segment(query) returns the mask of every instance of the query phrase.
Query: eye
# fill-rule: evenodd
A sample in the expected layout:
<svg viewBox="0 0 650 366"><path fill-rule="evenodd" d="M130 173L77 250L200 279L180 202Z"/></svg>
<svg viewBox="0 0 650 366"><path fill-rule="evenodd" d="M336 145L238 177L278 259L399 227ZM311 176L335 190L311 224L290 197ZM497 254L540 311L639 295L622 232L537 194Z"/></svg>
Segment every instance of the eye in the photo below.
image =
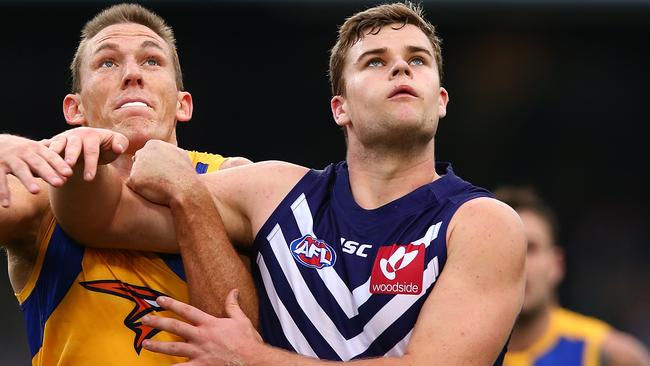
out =
<svg viewBox="0 0 650 366"><path fill-rule="evenodd" d="M145 62L147 66L159 66L160 64L156 58L152 57L148 58L147 58Z"/></svg>
<svg viewBox="0 0 650 366"><path fill-rule="evenodd" d="M115 64L113 60L108 59L101 62L101 67L107 68L111 68L115 66Z"/></svg>
<svg viewBox="0 0 650 366"><path fill-rule="evenodd" d="M380 67L384 65L384 63L381 59L377 58L374 58L370 60L366 63L367 67Z"/></svg>
<svg viewBox="0 0 650 366"><path fill-rule="evenodd" d="M423 58L419 57L415 57L411 59L410 62L411 65L420 66L425 64L425 62Z"/></svg>

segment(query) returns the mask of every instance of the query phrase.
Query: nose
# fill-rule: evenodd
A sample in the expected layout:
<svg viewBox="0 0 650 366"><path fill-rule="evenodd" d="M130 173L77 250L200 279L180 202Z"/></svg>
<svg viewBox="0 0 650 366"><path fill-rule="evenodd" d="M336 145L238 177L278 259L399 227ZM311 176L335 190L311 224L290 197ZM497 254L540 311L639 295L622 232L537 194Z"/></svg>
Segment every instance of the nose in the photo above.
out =
<svg viewBox="0 0 650 366"><path fill-rule="evenodd" d="M392 68L391 71L391 78L394 78L402 75L407 77L411 77L412 75L412 71L409 64L403 59L399 59L394 63Z"/></svg>
<svg viewBox="0 0 650 366"><path fill-rule="evenodd" d="M133 61L129 61L124 64L122 84L123 88L134 87L143 87L143 75L140 66L137 62Z"/></svg>

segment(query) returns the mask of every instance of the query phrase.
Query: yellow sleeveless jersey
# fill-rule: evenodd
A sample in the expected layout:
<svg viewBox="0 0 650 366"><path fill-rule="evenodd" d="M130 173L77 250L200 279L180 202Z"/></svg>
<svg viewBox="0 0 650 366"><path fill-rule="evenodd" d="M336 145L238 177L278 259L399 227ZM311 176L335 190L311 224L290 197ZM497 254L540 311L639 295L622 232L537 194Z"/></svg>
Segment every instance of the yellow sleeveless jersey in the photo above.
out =
<svg viewBox="0 0 650 366"><path fill-rule="evenodd" d="M142 341L151 338L158 340L173 340L173 335L140 324L141 317L150 313L162 316L170 316L169 312L162 310L155 301L157 296L165 295L188 303L187 286L180 256L136 251L86 248L67 235L53 218L40 235L38 259L27 284L17 297L25 317L33 365L43 366L86 365L168 365L183 362L182 358L155 354L142 348ZM219 155L189 152L197 173L204 173L217 170L225 159Z"/></svg>
<svg viewBox="0 0 650 366"><path fill-rule="evenodd" d="M566 366L600 366L600 354L603 341L612 328L608 325L597 319L589 317L561 308L557 308L552 311L549 327L542 337L526 350L518 352L507 351L503 366L555 366L559 365Z"/></svg>

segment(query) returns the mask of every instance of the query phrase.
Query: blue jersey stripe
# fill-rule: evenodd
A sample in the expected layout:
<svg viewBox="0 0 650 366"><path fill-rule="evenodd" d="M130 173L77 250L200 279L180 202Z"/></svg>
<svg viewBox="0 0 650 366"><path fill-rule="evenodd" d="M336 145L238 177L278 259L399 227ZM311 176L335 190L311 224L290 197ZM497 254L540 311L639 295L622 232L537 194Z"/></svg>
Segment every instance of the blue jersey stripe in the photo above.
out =
<svg viewBox="0 0 650 366"><path fill-rule="evenodd" d="M195 169L197 173L202 174L206 173L208 171L209 165L204 163L198 162L196 165Z"/></svg>
<svg viewBox="0 0 650 366"><path fill-rule="evenodd" d="M182 261L182 257L178 254L174 254L158 253L158 255L166 264L178 277L184 281L187 281Z"/></svg>
<svg viewBox="0 0 650 366"><path fill-rule="evenodd" d="M556 345L551 350L535 361L534 365L537 366L571 365L582 365L583 356L584 356L585 341L583 340L560 338Z"/></svg>
<svg viewBox="0 0 650 366"><path fill-rule="evenodd" d="M44 327L47 320L66 294L81 271L84 248L79 245L56 225L46 253L41 271L35 287L30 295L21 307L25 317L29 345L32 357L39 351L42 345Z"/></svg>

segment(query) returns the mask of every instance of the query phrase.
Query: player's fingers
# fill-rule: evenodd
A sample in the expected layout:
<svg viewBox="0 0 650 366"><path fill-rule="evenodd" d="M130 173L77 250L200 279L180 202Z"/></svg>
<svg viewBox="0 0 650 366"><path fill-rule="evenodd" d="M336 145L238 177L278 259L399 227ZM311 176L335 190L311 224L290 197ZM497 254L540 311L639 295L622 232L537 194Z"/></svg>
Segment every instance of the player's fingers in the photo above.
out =
<svg viewBox="0 0 650 366"><path fill-rule="evenodd" d="M101 142L97 136L90 136L83 140L84 171L84 178L87 182L94 178L96 172L99 156L100 150L100 144Z"/></svg>
<svg viewBox="0 0 650 366"><path fill-rule="evenodd" d="M44 180L49 184L56 187L63 185L64 181L63 175L56 171L53 164L58 164L66 167L61 169L71 174L71 170L59 156L53 153L51 157L53 162L47 160L43 156L35 154L28 154L23 158L26 165L18 163L13 169L14 173L28 189L32 193L37 193L40 187L37 183L34 175ZM36 191L33 191L30 187L32 184Z"/></svg>
<svg viewBox="0 0 650 366"><path fill-rule="evenodd" d="M19 179L22 184L30 193L35 194L40 192L40 187L32 173L32 169L38 173L36 174L44 174L44 179L49 183L55 185L60 185L63 183L61 179L52 169L49 165L44 162L38 157L29 156L24 158L27 161L19 160L13 161L9 164L10 172Z"/></svg>
<svg viewBox="0 0 650 366"><path fill-rule="evenodd" d="M177 335L185 339L193 339L196 335L198 331L197 331L196 327L183 321L177 319L165 317L146 315L141 320L142 324L158 329L169 332L173 334Z"/></svg>
<svg viewBox="0 0 650 366"><path fill-rule="evenodd" d="M63 159L60 155L52 150L46 149L42 149L37 152L38 157L43 160L46 164L50 166L56 174L62 178L64 177L71 176L73 172L70 166ZM41 170L37 170L40 177L46 180L51 175L47 175L46 176L47 172ZM35 167L32 167L32 171L36 171Z"/></svg>
<svg viewBox="0 0 650 366"><path fill-rule="evenodd" d="M50 141L48 148L58 154L59 154L63 151L66 146L67 142L67 137L62 135L60 135L52 138Z"/></svg>
<svg viewBox="0 0 650 366"><path fill-rule="evenodd" d="M192 306L176 300L165 296L161 296L156 299L156 301L159 305L168 310L172 311L177 314L186 319L190 322L196 325L207 321L213 318L213 317L198 309Z"/></svg>
<svg viewBox="0 0 650 366"><path fill-rule="evenodd" d="M79 137L74 135L70 135L66 146L64 155L65 161L72 168L76 163L81 153L83 145L82 141Z"/></svg>
<svg viewBox="0 0 650 366"><path fill-rule="evenodd" d="M152 352L160 353L174 356L187 357L191 357L194 353L194 346L184 342L160 341L149 339L143 341L142 346L146 349Z"/></svg>
<svg viewBox="0 0 650 366"><path fill-rule="evenodd" d="M125 152L129 144L127 137L119 133L114 132L114 134L112 140L112 151L117 154L121 154Z"/></svg>
<svg viewBox="0 0 650 366"><path fill-rule="evenodd" d="M238 302L239 294L239 289L234 289L229 292L225 301L225 309L227 314L230 318L237 319L242 319L249 320L245 313L241 309Z"/></svg>

